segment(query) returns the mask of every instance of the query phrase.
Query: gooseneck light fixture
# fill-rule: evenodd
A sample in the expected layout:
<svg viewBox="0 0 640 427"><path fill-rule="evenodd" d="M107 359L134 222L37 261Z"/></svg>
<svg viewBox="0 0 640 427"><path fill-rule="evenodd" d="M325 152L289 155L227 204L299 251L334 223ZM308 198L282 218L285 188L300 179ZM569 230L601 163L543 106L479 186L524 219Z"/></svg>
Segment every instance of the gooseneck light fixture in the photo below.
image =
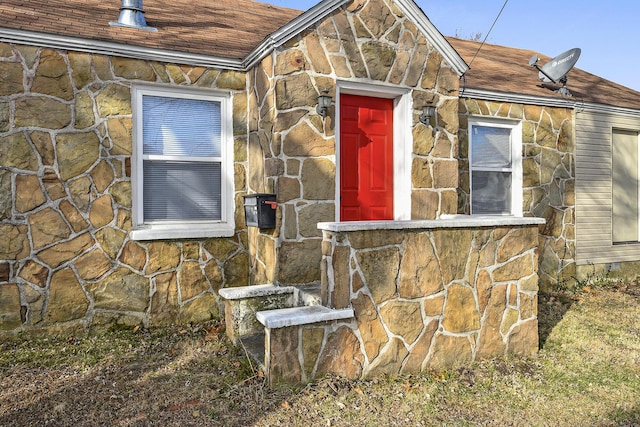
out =
<svg viewBox="0 0 640 427"><path fill-rule="evenodd" d="M318 100L318 104L316 108L317 113L324 119L326 117L328 110L332 103L332 98L329 94L329 90L322 90L320 94L317 99Z"/></svg>
<svg viewBox="0 0 640 427"><path fill-rule="evenodd" d="M423 106L422 111L422 113L419 118L420 122L426 125L428 125L431 118L431 117L435 116L436 112L436 107L430 104Z"/></svg>

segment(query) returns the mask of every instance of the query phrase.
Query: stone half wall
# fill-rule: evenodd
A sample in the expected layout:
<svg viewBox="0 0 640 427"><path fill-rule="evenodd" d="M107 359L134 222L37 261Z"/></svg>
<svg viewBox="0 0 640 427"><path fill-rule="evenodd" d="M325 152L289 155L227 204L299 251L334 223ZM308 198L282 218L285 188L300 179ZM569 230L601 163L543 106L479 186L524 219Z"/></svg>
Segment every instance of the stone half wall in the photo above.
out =
<svg viewBox="0 0 640 427"><path fill-rule="evenodd" d="M523 192L523 215L544 218L547 222L539 227L539 264L540 286L543 292L548 291L560 283L570 285L576 281L575 246L575 145L573 108L557 108L467 99L460 99L460 130L459 134L460 148L460 182L458 204L458 213L469 213L469 196L470 190L468 152L468 117L507 118L521 120L523 132L522 138Z"/></svg>
<svg viewBox="0 0 640 427"><path fill-rule="evenodd" d="M337 309L352 306L355 316L353 321L344 320L270 330L270 373L272 382L284 381L297 382L332 373L352 378L389 374L410 373L463 365L472 361L504 354L532 354L538 351L537 295L538 291L537 260L537 226L544 221L537 219L526 219L499 226L482 222L451 228L449 220L415 222L431 223L408 228L396 223L397 229L355 229L325 226L323 245L323 296L325 305Z"/></svg>
<svg viewBox="0 0 640 427"><path fill-rule="evenodd" d="M458 178L457 151L459 78L417 28L392 2L383 0L354 1L293 39L261 62L251 73L250 86L249 190L255 192L275 192L279 201L277 229L260 232L251 241L255 283L297 284L320 281L321 244L322 236L316 226L318 222L336 220L336 179L338 167L336 163L336 111L333 106L324 120L316 113L317 97L325 89L335 100L338 83L350 82L407 89L413 100L413 120L408 131L413 137L412 164L412 180L411 213L413 219L433 219L444 213L456 213ZM427 127L418 121L422 106L429 102L438 104L438 114ZM269 270L270 260L275 256L275 269Z"/></svg>
<svg viewBox="0 0 640 427"><path fill-rule="evenodd" d="M155 325L206 320L220 315L217 290L222 287L247 285L248 279L248 256L246 230L239 229L235 237L227 239L184 240L140 242L131 240L131 178L132 130L131 86L136 80L174 86L195 86L228 90L234 94L236 224L243 225L241 196L246 190L247 134L245 74L204 68L5 44L0 44L0 173L0 331L41 330L52 332L72 330L79 331L119 325Z"/></svg>

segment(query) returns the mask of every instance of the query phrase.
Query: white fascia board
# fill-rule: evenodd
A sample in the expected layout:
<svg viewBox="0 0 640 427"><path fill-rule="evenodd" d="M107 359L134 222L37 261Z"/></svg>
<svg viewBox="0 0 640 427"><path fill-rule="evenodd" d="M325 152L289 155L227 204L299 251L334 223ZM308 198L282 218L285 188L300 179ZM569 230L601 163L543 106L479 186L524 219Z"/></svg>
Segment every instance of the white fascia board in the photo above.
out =
<svg viewBox="0 0 640 427"><path fill-rule="evenodd" d="M608 113L619 115L622 115L634 117L640 117L640 110L631 109L627 108L611 106L607 105L590 103L576 103L577 112L587 111L591 112Z"/></svg>
<svg viewBox="0 0 640 427"><path fill-rule="evenodd" d="M233 59L160 49L148 48L125 44L109 42L36 32L4 28L0 28L0 42L22 44L57 49L79 51L87 53L126 57L172 63L184 64L214 68L219 68L244 71L242 61Z"/></svg>
<svg viewBox="0 0 640 427"><path fill-rule="evenodd" d="M544 97L512 93L485 90L464 88L461 88L459 94L461 98L479 99L491 101L507 102L531 105L537 105L555 107L574 107L576 100L569 98L562 98Z"/></svg>
<svg viewBox="0 0 640 427"><path fill-rule="evenodd" d="M260 44L247 55L243 62L245 70L249 70L274 50L298 34L331 14L339 8L350 2L350 0L324 0L305 12L265 38Z"/></svg>
<svg viewBox="0 0 640 427"><path fill-rule="evenodd" d="M488 100L487 101L507 102L530 105L565 108L575 108L578 112L585 111L607 113L631 116L636 117L640 117L640 110L593 103L587 103L578 98L571 97L565 98L544 97L520 94L466 88L468 89L460 89L459 97L463 98Z"/></svg>
<svg viewBox="0 0 640 427"><path fill-rule="evenodd" d="M462 76L469 70L469 66L454 48L431 22L419 6L412 0L397 0L396 5L407 17L415 23L420 31L426 34L428 39L449 63L458 75Z"/></svg>

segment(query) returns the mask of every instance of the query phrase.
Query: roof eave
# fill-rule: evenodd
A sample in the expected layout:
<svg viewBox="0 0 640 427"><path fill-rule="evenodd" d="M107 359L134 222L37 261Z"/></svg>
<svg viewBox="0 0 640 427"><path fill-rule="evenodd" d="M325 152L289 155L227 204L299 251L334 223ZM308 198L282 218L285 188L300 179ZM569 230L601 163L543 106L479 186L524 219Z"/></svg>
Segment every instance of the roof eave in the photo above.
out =
<svg viewBox="0 0 640 427"><path fill-rule="evenodd" d="M568 108L572 108L581 111L585 111L616 114L636 117L640 117L640 110L594 103L585 102L577 98L566 97L568 98L547 97L494 91L478 89L462 88L460 91L460 98L478 99L501 102L508 102L529 105L535 105L551 107Z"/></svg>
<svg viewBox="0 0 640 427"><path fill-rule="evenodd" d="M0 42L12 43L50 48L54 49L73 50L88 53L110 55L157 61L207 67L244 71L242 59L227 58L161 49L149 48L126 44L95 40L36 32L5 28L0 27Z"/></svg>

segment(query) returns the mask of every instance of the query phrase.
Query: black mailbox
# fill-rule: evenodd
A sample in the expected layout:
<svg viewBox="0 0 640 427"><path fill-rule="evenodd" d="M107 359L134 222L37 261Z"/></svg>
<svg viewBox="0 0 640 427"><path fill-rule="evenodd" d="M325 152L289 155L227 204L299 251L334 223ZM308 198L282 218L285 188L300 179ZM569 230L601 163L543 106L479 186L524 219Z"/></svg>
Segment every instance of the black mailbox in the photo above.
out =
<svg viewBox="0 0 640 427"><path fill-rule="evenodd" d="M266 228L275 228L277 203L276 202L276 194L251 194L244 197L245 221L246 225L251 227Z"/></svg>

